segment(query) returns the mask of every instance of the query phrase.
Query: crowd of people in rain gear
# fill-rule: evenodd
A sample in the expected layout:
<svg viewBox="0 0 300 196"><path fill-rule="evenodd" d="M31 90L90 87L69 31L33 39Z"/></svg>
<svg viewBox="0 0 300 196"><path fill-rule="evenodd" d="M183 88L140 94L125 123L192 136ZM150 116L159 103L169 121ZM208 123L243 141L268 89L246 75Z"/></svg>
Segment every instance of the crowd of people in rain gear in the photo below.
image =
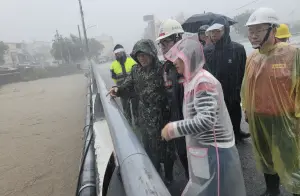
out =
<svg viewBox="0 0 300 196"><path fill-rule="evenodd" d="M265 175L266 191L260 196L280 196L280 182L286 190L296 196L300 196L300 50L287 43L290 34L286 25L280 23L275 11L269 8L258 8L250 17L247 23L249 40L255 50L247 57L244 46L232 41L229 35L230 27L225 17L220 16L210 25L200 27L197 36L183 37L184 31L178 22L171 19L164 21L161 25L157 41L165 58L164 62L159 61L154 41L142 39L134 45L131 57L124 57L125 53L123 47L118 44L115 48L116 59L111 68L112 78L120 82L110 89L110 96L128 99L134 98L131 104L122 102L124 108L130 105L139 113L134 113L124 110L126 117L131 115L132 123L157 171L161 170L160 166L163 162L165 182L168 186L173 180L173 166L177 154L185 170L186 176L189 180L185 189L182 194L188 196L247 196L239 156L236 145L251 135L256 162L259 170ZM249 125L250 135L241 131L240 126L242 115L242 110Z"/></svg>

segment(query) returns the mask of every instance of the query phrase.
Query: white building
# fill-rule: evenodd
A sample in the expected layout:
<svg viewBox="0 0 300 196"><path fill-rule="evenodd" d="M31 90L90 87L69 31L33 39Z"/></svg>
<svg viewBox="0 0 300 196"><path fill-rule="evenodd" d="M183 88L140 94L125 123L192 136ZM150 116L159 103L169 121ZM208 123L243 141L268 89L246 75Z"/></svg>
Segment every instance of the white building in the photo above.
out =
<svg viewBox="0 0 300 196"><path fill-rule="evenodd" d="M8 42L10 43L5 43L8 47L8 51L7 49L5 56L4 54L5 66L11 67L15 67L19 64L26 63L30 61L31 59L31 57L26 50L26 44L24 43L18 42L20 43L16 43Z"/></svg>

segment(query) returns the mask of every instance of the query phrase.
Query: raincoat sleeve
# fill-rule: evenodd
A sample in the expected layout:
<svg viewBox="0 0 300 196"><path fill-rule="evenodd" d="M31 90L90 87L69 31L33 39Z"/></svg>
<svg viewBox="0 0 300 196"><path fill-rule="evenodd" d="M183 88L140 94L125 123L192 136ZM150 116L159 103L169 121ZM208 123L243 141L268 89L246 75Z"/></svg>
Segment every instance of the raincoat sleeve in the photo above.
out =
<svg viewBox="0 0 300 196"><path fill-rule="evenodd" d="M171 138L175 138L188 135L197 134L205 131L212 130L216 121L217 117L218 100L218 93L215 87L208 83L201 83L197 85L195 91L194 100L192 103L188 103L185 107L194 107L197 114L192 118L170 123L172 124L169 127L168 133Z"/></svg>
<svg viewBox="0 0 300 196"><path fill-rule="evenodd" d="M293 85L295 90L294 91L296 95L295 98L295 116L300 119L300 49L297 49L297 52L295 57L293 78Z"/></svg>
<svg viewBox="0 0 300 196"><path fill-rule="evenodd" d="M245 73L243 76L242 82L241 89L240 93L241 101L242 110L245 111L246 109L245 92L246 80ZM244 72L247 72L247 68L251 59L252 59L253 54L252 54L247 58L246 59L246 63L245 67Z"/></svg>
<svg viewBox="0 0 300 196"><path fill-rule="evenodd" d="M241 91L241 107L244 112L246 110L246 106L245 103L246 105L245 100L245 89L244 91L245 85L245 77L244 77L242 82Z"/></svg>
<svg viewBox="0 0 300 196"><path fill-rule="evenodd" d="M134 77L133 77L135 70L135 66L133 66L132 70L128 76L127 76L122 84L123 85L118 86L117 96L120 97L127 96L128 94L133 92L134 90Z"/></svg>

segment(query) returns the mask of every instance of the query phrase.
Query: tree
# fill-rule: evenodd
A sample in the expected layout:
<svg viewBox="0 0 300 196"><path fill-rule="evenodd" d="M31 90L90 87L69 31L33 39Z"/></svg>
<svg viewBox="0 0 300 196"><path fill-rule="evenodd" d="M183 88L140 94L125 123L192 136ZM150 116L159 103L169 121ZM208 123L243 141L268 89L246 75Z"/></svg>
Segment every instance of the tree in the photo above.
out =
<svg viewBox="0 0 300 196"><path fill-rule="evenodd" d="M71 33L70 38L71 43L69 45L69 49L71 58L73 62L75 62L82 61L85 57L84 46L82 42L79 37L76 36L72 34Z"/></svg>
<svg viewBox="0 0 300 196"><path fill-rule="evenodd" d="M104 45L97 40L93 38L89 39L89 53L90 57L94 58L98 58L99 55L100 57L102 50L103 52L104 46Z"/></svg>
<svg viewBox="0 0 300 196"><path fill-rule="evenodd" d="M238 34L244 37L248 37L248 30L246 26L245 25L248 20L250 16L253 12L253 10L249 10L245 11L245 12L235 16L233 19L238 23L233 26L237 34Z"/></svg>
<svg viewBox="0 0 300 196"><path fill-rule="evenodd" d="M79 38L73 35L70 35L70 38L66 37L64 37L61 35L55 35L55 39L53 41L51 52L51 53L55 60L61 60L66 63L76 62L80 61L84 59L84 53L83 46Z"/></svg>
<svg viewBox="0 0 300 196"><path fill-rule="evenodd" d="M1 41L0 44L0 65L3 65L5 63L4 56L5 53L9 48L5 43Z"/></svg>
<svg viewBox="0 0 300 196"><path fill-rule="evenodd" d="M84 60L85 56L84 45L80 39L76 36L72 34L71 33L70 37L64 37L61 35L55 35L55 39L53 41L51 52L52 56L57 60L61 60L66 63L77 62ZM98 41L97 40L92 38L93 39L89 39L89 49L90 51L88 55L92 58L97 58L101 53L104 48L103 44L102 44Z"/></svg>
<svg viewBox="0 0 300 196"><path fill-rule="evenodd" d="M69 54L67 46L68 43L65 42L67 42L66 38L63 38L62 35L56 34L54 39L52 45L51 53L55 60L60 60L64 62L69 62L70 58L69 59Z"/></svg>

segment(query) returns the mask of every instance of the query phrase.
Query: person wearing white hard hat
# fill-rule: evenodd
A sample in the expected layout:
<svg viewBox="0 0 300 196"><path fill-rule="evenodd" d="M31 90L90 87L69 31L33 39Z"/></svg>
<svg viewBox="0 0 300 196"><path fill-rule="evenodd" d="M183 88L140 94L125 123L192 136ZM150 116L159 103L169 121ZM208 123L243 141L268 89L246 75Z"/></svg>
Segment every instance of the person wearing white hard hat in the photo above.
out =
<svg viewBox="0 0 300 196"><path fill-rule="evenodd" d="M228 20L224 17L220 16L222 17L218 17L206 31L206 34L209 36L212 43L204 48L204 50L206 61L206 65L203 67L207 70L219 80L222 85L224 96L225 101L233 126L236 142L237 143L242 143L244 139L249 138L250 134L242 131L240 126L242 118L242 114L240 102L240 90L244 74L244 71L247 57L246 56L246 52L244 46L238 43L231 41L230 34L230 26Z"/></svg>
<svg viewBox="0 0 300 196"><path fill-rule="evenodd" d="M171 111L170 120L171 121L183 120L183 116L182 109L184 92L183 85L184 79L182 75L177 72L176 68L172 62L167 60L168 61L163 62L164 70L164 74L165 88L168 94L168 98ZM168 19L161 23L158 37L156 40L160 46L161 50L164 55L180 40L181 40L183 35L184 31L181 25L178 21L172 19ZM177 153L184 168L186 177L189 178L188 165L185 138L179 138L174 140L176 147ZM173 169L173 166L170 167L170 173Z"/></svg>
<svg viewBox="0 0 300 196"><path fill-rule="evenodd" d="M175 45L176 42L182 39L182 34L183 36L184 31L181 25L178 21L171 19L167 19L161 23L159 30L159 34L157 39L156 40L161 48L163 54L167 53L172 46Z"/></svg>
<svg viewBox="0 0 300 196"><path fill-rule="evenodd" d="M286 190L296 196L300 196L300 50L283 42L278 42L276 35L277 28L280 24L279 19L275 11L270 8L260 8L253 12L246 24L248 28L248 38L255 50L248 58L241 92L242 106L249 124L249 129L251 134L255 156L258 167L264 174L267 191L261 196L280 196L280 181Z"/></svg>

